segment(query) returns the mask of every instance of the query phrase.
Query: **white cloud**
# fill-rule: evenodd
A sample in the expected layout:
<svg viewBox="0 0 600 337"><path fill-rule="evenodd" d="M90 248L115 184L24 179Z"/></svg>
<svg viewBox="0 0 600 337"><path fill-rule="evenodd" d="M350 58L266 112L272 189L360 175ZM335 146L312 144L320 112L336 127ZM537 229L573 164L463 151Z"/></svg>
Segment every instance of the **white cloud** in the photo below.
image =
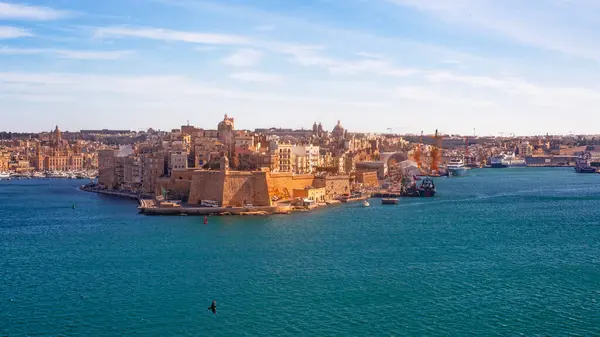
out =
<svg viewBox="0 0 600 337"><path fill-rule="evenodd" d="M32 36L32 34L28 31L24 29L16 27L8 26L0 26L0 39L7 39L25 37Z"/></svg>
<svg viewBox="0 0 600 337"><path fill-rule="evenodd" d="M242 72L238 73L234 73L230 75L230 77L239 81L246 82L269 83L278 83L282 81L282 77L278 75L274 74L270 74L259 72Z"/></svg>
<svg viewBox="0 0 600 337"><path fill-rule="evenodd" d="M54 49L43 49L21 48L0 47L0 54L9 55L29 55L46 54L55 56L59 58L86 60L114 60L119 59L134 53L133 51L94 51L76 50Z"/></svg>
<svg viewBox="0 0 600 337"><path fill-rule="evenodd" d="M293 56L293 60L299 64L305 66L315 66L327 68L331 73L342 74L357 74L361 73L372 74L396 77L406 77L417 73L418 69L396 67L389 62L381 59L366 58L355 60L344 60L321 55L312 50L299 50L288 52Z"/></svg>
<svg viewBox="0 0 600 337"><path fill-rule="evenodd" d="M425 86L403 86L395 89L395 95L399 98L406 100L411 100L423 102L429 102L439 104L447 104L471 107L484 107L493 104L489 101L475 99L471 97L458 95L447 90L447 88L440 90L441 89Z"/></svg>
<svg viewBox="0 0 600 337"><path fill-rule="evenodd" d="M109 37L122 38L126 37L133 38L140 38L167 41L178 41L192 43L215 45L248 45L252 44L252 40L242 36L226 34L207 33L178 31L165 29L153 28L114 27L104 27L96 29L95 33L95 37L102 38Z"/></svg>
<svg viewBox="0 0 600 337"><path fill-rule="evenodd" d="M252 49L241 49L233 54L227 57L223 61L224 63L235 67L249 67L257 65L261 60L263 56L262 52Z"/></svg>
<svg viewBox="0 0 600 337"><path fill-rule="evenodd" d="M497 1L493 0L443 0L387 0L388 2L405 7L410 7L426 13L433 17L450 24L466 28L477 34L495 35L510 39L520 44L562 53L569 55L600 61L600 45L596 33L600 28L600 21L595 14L600 8L597 2L581 0L568 2L551 0L530 1L514 0Z"/></svg>
<svg viewBox="0 0 600 337"><path fill-rule="evenodd" d="M32 6L20 4L4 2L0 2L0 19L11 19L34 20L54 20L64 18L70 16L71 12L58 10L46 7Z"/></svg>

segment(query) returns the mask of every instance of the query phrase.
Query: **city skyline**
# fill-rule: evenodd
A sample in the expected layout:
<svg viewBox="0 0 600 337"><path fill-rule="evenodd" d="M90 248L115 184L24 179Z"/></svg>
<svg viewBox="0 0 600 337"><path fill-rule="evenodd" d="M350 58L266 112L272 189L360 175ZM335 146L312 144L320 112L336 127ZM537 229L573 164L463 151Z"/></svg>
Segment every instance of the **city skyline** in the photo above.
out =
<svg viewBox="0 0 600 337"><path fill-rule="evenodd" d="M234 1L204 2L184 0L109 0L98 3L40 0L24 2L0 0L0 113L3 130L18 132L46 131L58 124L63 130L97 129L174 129L188 121L192 125L211 128L225 112L236 118L236 129L280 127L309 129L316 120L329 131L339 119L350 132L399 133L432 133L435 129L454 134L504 135L577 134L596 134L592 122L600 105L600 90L594 73L599 70L598 39L593 36L600 23L593 15L600 5L585 1L546 0L533 3L511 0L500 3L495 1L375 0L276 2L268 0L255 1L252 7Z"/></svg>

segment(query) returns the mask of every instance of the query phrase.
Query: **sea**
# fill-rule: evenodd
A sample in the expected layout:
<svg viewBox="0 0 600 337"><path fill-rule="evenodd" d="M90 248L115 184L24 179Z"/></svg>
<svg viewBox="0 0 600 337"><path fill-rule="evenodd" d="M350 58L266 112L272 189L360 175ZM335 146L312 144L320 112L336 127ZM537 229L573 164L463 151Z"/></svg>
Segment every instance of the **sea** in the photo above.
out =
<svg viewBox="0 0 600 337"><path fill-rule="evenodd" d="M210 217L206 226L201 217L184 216L164 217L138 215L136 202L77 190L82 181L50 179L0 181L0 336L496 336L600 336L600 174L578 174L567 168L472 169L465 177L435 179L438 194L433 198L401 199L399 205L383 205L375 198L367 209L359 204L344 204L307 213L260 217ZM217 314L207 310L213 300L217 301Z"/></svg>

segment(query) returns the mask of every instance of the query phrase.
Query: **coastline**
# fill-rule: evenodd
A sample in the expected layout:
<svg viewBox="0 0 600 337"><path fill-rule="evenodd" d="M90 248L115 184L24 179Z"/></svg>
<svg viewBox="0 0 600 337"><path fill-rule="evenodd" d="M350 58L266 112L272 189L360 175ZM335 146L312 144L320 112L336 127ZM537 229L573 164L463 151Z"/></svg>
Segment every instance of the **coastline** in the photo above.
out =
<svg viewBox="0 0 600 337"><path fill-rule="evenodd" d="M106 195L129 199L137 200L139 205L138 210L140 214L162 216L204 216L208 215L213 216L247 216L251 215L256 216L279 215L306 212L334 205L342 204L342 201L335 200L325 203L317 203L307 206L293 206L290 204L280 204L272 206L236 207L192 207L188 206L162 207L157 206L154 200L150 199L145 199L138 195L124 192L101 190L87 187L85 185L78 187L81 191ZM346 201L351 203L366 199L366 197L359 200Z"/></svg>

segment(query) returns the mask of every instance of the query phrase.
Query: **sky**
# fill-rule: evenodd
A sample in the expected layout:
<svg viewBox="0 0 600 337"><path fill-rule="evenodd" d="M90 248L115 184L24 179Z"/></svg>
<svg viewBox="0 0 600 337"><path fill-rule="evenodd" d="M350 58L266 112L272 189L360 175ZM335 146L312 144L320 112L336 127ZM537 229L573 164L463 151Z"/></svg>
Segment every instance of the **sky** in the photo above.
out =
<svg viewBox="0 0 600 337"><path fill-rule="evenodd" d="M600 0L245 0L30 0L26 2L0 0L0 130L19 132L47 131L57 125L63 130L98 129L102 128L144 130L150 127L167 130L188 124L213 130L226 113L235 120L237 130L269 127L310 128L314 122L322 122L326 129L332 129L338 120L351 132L433 133L436 128L445 133L479 135L597 133L600 129L600 18Z"/></svg>

